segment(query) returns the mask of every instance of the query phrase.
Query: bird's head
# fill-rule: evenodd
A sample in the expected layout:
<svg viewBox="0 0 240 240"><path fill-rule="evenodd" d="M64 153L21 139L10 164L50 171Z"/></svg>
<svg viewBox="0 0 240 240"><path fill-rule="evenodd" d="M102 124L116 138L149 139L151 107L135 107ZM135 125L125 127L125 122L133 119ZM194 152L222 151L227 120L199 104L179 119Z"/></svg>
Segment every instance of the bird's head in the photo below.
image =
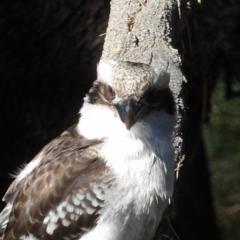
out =
<svg viewBox="0 0 240 240"><path fill-rule="evenodd" d="M88 94L84 100L84 104L81 110L81 118L78 127L80 133L88 138L96 138L101 139L117 132L122 133L131 132L134 127L140 123L149 124L153 124L162 119L157 120L158 114L161 112L172 117L174 120L175 110L175 102L171 91L168 86L170 75L165 71L161 71L160 73L156 73L149 65L129 62L120 62L101 60L98 66L97 73L97 79L94 83Z"/></svg>

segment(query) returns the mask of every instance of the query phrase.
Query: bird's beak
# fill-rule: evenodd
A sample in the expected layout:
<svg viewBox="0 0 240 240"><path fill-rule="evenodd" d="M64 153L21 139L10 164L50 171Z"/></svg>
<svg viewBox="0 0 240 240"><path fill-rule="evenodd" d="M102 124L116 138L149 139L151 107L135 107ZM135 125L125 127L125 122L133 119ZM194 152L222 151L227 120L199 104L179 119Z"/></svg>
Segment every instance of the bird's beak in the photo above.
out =
<svg viewBox="0 0 240 240"><path fill-rule="evenodd" d="M129 130L138 120L142 118L145 108L144 106L131 99L123 102L119 102L113 105L116 107L116 108L120 118L122 122L126 124L126 128Z"/></svg>

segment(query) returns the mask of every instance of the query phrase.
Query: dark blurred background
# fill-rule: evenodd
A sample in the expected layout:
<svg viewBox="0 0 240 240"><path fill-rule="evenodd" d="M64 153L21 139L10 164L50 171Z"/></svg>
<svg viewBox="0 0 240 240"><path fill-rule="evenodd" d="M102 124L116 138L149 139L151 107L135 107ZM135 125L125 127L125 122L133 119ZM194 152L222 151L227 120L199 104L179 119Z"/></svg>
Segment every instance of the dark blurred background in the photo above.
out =
<svg viewBox="0 0 240 240"><path fill-rule="evenodd" d="M96 75L96 65L101 55L104 38L98 36L106 31L109 12L109 1L100 1L96 0L86 1L79 0L71 1L46 0L30 1L23 1L1 1L0 14L0 140L0 158L1 162L0 169L1 184L0 195L3 195L11 181L8 173L14 173L17 166L30 161L39 150L47 143L78 120L78 113L83 99Z"/></svg>
<svg viewBox="0 0 240 240"><path fill-rule="evenodd" d="M209 162L209 168L211 175L211 180L214 204L216 210L217 220L222 232L223 239L236 240L240 239L240 99L237 98L226 101L224 96L225 92L224 91L225 87L222 81L220 80L215 89L212 95L212 112L210 115L210 123L203 126L203 134ZM233 85L234 89L240 91L240 83L238 82Z"/></svg>
<svg viewBox="0 0 240 240"><path fill-rule="evenodd" d="M240 68L240 4L237 0L201 1L191 0L190 2L182 1L182 15L181 30L174 41L183 61L183 70L188 80L183 90L188 108L184 135L185 143L184 152L186 156L177 184L172 213L170 214L171 224L166 220L164 234L158 235L163 239L177 239L175 232L181 240L200 240L212 239L236 240L240 238L240 176L239 172L240 160L239 90ZM21 164L29 162L43 146L77 121L83 97L96 77L96 65L101 55L104 36L98 36L105 33L109 14L109 0L46 0L24 1L1 0L0 10L0 196L3 196L12 180L8 173L14 173ZM5 206L1 202L0 209Z"/></svg>

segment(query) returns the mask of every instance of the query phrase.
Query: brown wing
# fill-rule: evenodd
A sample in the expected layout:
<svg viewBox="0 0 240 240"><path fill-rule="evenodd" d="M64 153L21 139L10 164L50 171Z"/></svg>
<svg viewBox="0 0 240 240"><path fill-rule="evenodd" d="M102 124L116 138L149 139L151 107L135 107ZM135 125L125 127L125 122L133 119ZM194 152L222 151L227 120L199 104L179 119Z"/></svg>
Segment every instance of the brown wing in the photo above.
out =
<svg viewBox="0 0 240 240"><path fill-rule="evenodd" d="M70 239L75 236L80 235L94 226L95 222L104 203L104 198L113 181L113 177L110 171L106 166L103 160L98 158L98 152L102 144L97 141L88 141L79 136L73 129L65 132L58 138L49 143L43 150L42 160L34 170L19 184L15 184L13 189L8 192L6 198L11 200L11 194L18 192L13 204L8 223L3 235L3 240L18 239L23 239L31 234L38 239Z"/></svg>

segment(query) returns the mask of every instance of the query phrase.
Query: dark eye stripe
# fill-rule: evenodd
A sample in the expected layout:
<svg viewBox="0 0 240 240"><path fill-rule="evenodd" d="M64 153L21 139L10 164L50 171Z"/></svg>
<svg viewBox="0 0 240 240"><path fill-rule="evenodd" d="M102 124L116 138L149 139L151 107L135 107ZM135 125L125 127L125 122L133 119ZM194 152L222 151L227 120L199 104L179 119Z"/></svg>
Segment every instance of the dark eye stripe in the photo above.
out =
<svg viewBox="0 0 240 240"><path fill-rule="evenodd" d="M150 89L146 92L140 100L139 103L150 109L163 110L173 115L175 112L175 104L173 96L170 89L168 88L162 90Z"/></svg>

